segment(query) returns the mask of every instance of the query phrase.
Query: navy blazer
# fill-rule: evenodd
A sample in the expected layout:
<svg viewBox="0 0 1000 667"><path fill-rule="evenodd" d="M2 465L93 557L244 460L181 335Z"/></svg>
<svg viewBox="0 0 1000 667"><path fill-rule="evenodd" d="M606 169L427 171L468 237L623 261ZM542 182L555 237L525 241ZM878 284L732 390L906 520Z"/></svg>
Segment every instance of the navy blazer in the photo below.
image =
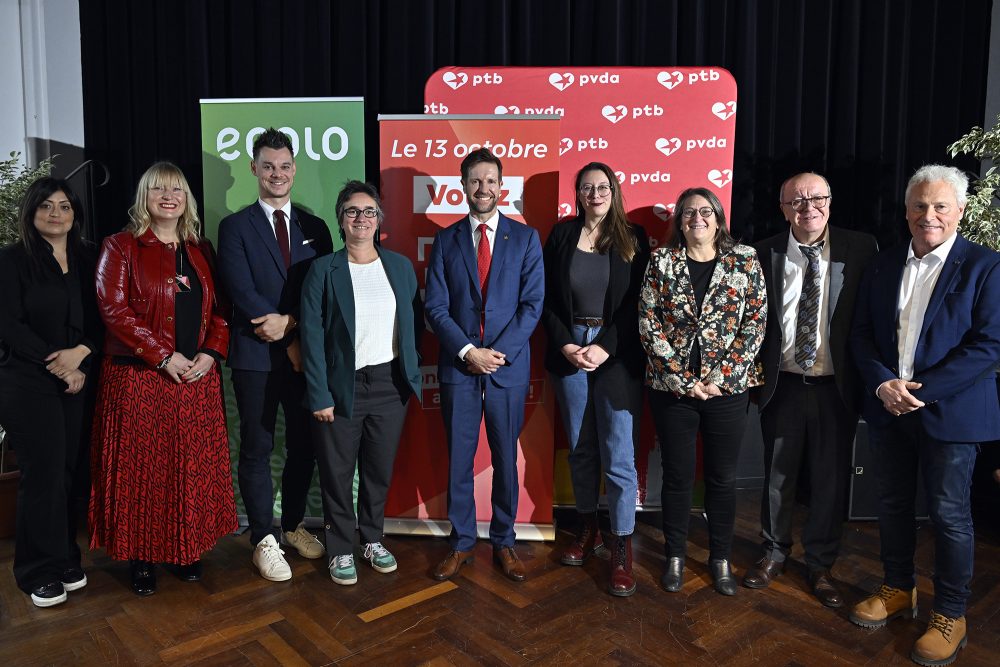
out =
<svg viewBox="0 0 1000 667"><path fill-rule="evenodd" d="M221 220L218 235L218 274L233 304L228 364L232 369L270 371L273 365L287 364L285 349L291 339L290 335L275 343L266 343L256 335L250 320L269 313L291 314L298 320L302 281L312 259L332 253L332 241L329 229L323 220L293 206L290 227L291 266L286 270L272 226L258 201Z"/></svg>
<svg viewBox="0 0 1000 667"><path fill-rule="evenodd" d="M861 381L850 353L848 341L858 291L864 271L877 251L877 240L870 234L838 228L831 225L829 229L830 246L828 316L828 343L835 381L844 405L856 415L860 411L862 395ZM764 342L759 355L764 370L763 385L753 390L760 411L765 408L774 394L781 365L781 351L783 344L783 324L782 317L785 263L790 231L786 231L755 244L764 273L767 287L768 314Z"/></svg>
<svg viewBox="0 0 1000 667"><path fill-rule="evenodd" d="M342 249L333 254L314 260L304 281L301 305L300 331L303 365L306 381L306 406L311 412L333 407L335 415L350 418L353 414L355 379L355 296L346 251ZM379 256L396 299L395 311L398 358L402 372L416 396L421 399L421 373L417 349L423 329L423 315L414 269L409 259L400 254L379 248Z"/></svg>
<svg viewBox="0 0 1000 667"><path fill-rule="evenodd" d="M480 328L484 307L479 285L477 257L468 216L437 233L432 247L426 278L426 310L427 318L440 343L439 382L455 384L474 381L479 377L468 371L465 363L456 356L466 344L493 349L506 355L506 364L489 376L500 387L527 385L530 377L529 339L540 318L544 297L544 276L541 246L537 230L500 214L494 241L485 308L485 331L480 339Z"/></svg>
<svg viewBox="0 0 1000 667"><path fill-rule="evenodd" d="M995 372L1000 360L1000 254L958 236L946 261L928 303L915 353L913 380L924 385L911 393L927 405L916 411L927 434L934 439L947 442L980 442L1000 439L1000 415ZM863 414L867 422L876 426L887 426L894 418L875 395L875 389L884 382L898 377L897 320L897 301L909 244L905 242L878 254L866 272L859 292L851 339L852 349L866 389Z"/></svg>

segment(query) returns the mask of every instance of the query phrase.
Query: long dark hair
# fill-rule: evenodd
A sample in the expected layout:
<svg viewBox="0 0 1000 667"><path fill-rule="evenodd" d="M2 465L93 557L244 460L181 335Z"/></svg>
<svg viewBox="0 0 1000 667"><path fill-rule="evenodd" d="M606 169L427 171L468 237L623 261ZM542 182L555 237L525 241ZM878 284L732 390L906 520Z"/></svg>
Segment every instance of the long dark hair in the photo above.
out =
<svg viewBox="0 0 1000 667"><path fill-rule="evenodd" d="M579 188L584 174L590 171L600 171L608 178L611 189L611 204L602 224L603 228L599 239L595 247L598 252L605 253L613 249L627 263L631 262L638 250L638 245L630 224L626 216L624 200L618 179L614 172L608 165L598 162L589 162L577 172L574 186L576 201L577 215L582 218L585 214L580 204Z"/></svg>
<svg viewBox="0 0 1000 667"><path fill-rule="evenodd" d="M70 262L75 253L82 247L83 239L81 231L84 221L84 211L81 202L67 182L62 179L51 177L43 177L31 184L25 193L19 212L18 220L21 242L27 253L37 267L41 267L43 258L51 253L49 244L44 240L35 225L34 218L41 204L57 192L62 191L69 201L75 216L67 238L67 255Z"/></svg>
<svg viewBox="0 0 1000 667"><path fill-rule="evenodd" d="M730 251L737 243L727 229L725 212L719 199L713 192L705 188L698 187L685 189L678 197L674 209L674 233L670 243L675 248L687 247L682 228L682 212L687 200L695 196L700 196L706 199L713 210L717 221L717 229L714 241L714 245L717 252L722 253Z"/></svg>

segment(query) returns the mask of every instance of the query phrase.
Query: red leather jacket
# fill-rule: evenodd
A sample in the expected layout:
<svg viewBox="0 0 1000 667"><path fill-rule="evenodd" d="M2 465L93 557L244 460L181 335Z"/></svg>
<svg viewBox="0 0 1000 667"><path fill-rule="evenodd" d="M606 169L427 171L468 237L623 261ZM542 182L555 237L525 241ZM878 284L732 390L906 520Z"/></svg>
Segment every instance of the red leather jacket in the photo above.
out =
<svg viewBox="0 0 1000 667"><path fill-rule="evenodd" d="M104 350L107 355L134 356L154 367L175 351L175 255L167 245L159 241L150 229L138 238L126 231L105 238L98 262L96 277L98 306L107 330ZM229 330L224 304L220 302L208 256L212 251L209 241L202 239L198 244L188 243L186 252L202 286L202 315L198 340L198 349L210 349L225 357L228 348Z"/></svg>

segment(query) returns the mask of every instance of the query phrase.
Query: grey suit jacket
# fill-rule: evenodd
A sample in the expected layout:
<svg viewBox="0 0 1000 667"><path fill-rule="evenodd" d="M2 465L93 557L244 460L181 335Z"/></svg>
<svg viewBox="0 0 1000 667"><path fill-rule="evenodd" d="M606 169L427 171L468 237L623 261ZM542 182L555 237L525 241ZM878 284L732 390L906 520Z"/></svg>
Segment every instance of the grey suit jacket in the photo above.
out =
<svg viewBox="0 0 1000 667"><path fill-rule="evenodd" d="M877 242L871 234L838 228L831 225L828 230L830 247L828 329L830 352L837 387L845 406L854 413L860 412L862 384L851 355L848 342L858 289L865 269L877 250ZM759 410L764 410L774 393L780 367L783 335L782 330L781 310L786 254L790 230L754 244L764 271L767 290L768 313L765 339L759 357L764 367L764 384L753 390Z"/></svg>

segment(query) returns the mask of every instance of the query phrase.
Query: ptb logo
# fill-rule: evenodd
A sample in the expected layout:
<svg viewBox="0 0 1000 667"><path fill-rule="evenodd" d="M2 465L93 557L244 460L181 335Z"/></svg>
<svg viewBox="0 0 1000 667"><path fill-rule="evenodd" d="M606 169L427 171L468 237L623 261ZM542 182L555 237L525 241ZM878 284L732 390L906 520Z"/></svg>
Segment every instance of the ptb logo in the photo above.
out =
<svg viewBox="0 0 1000 667"><path fill-rule="evenodd" d="M423 214L444 214L460 216L468 214L469 210L464 189L459 176L414 176L413 189L413 212ZM499 211L507 215L521 215L523 207L522 198L524 177L506 176L503 181L498 204Z"/></svg>
<svg viewBox="0 0 1000 667"><path fill-rule="evenodd" d="M468 81L468 75L464 72L453 72L449 71L444 73L442 77L443 82L451 88L455 90L465 85Z"/></svg>
<svg viewBox="0 0 1000 667"><path fill-rule="evenodd" d="M549 83L558 90L562 91L571 86L574 82L574 74L567 72L562 73L554 72L548 76Z"/></svg>

